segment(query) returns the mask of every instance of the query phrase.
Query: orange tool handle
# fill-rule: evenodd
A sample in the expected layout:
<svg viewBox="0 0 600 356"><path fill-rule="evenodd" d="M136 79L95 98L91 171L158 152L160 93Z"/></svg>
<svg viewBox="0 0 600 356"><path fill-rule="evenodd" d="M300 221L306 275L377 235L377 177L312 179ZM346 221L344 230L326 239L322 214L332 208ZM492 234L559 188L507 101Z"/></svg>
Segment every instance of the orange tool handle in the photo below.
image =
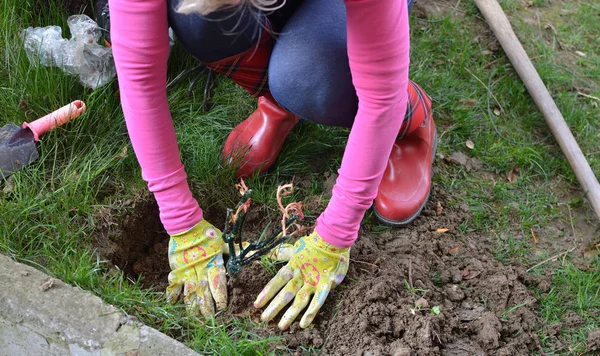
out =
<svg viewBox="0 0 600 356"><path fill-rule="evenodd" d="M31 130L34 136L35 142L39 141L39 137L54 128L60 126L81 115L86 110L86 106L84 102L80 100L77 100L65 106L32 122L22 124L22 128L27 128Z"/></svg>

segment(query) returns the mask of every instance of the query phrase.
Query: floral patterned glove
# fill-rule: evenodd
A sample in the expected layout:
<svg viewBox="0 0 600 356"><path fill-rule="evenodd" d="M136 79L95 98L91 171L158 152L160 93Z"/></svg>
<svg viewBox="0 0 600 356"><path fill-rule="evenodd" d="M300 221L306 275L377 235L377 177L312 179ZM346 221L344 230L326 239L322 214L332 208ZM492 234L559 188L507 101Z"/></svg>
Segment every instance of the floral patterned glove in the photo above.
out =
<svg viewBox="0 0 600 356"><path fill-rule="evenodd" d="M169 285L166 291L167 299L172 303L176 302L183 289L183 298L190 314L197 315L198 311L206 316L215 314L215 301L217 310L226 310L227 303L226 271L223 260L223 254L229 254L228 246L222 239L222 232L207 221L203 220L188 231L171 236L169 251L169 263L172 270L168 277ZM295 250L291 244L283 244L266 255L271 260L288 261L293 255ZM239 253L237 244L235 253Z"/></svg>
<svg viewBox="0 0 600 356"><path fill-rule="evenodd" d="M188 231L171 236L169 248L169 263L172 270L168 277L169 285L166 290L167 298L172 303L176 302L183 289L183 298L190 314L197 315L199 310L202 315L208 316L215 313L215 302L218 310L226 310L227 304L226 272L221 252L228 250L221 236L221 231L203 219Z"/></svg>
<svg viewBox="0 0 600 356"><path fill-rule="evenodd" d="M311 235L304 237L297 241L295 245L296 251L290 260L263 289L253 305L257 308L261 308L267 303L279 292L262 314L261 318L264 322L271 320L294 298L293 304L283 316L278 325L281 330L286 330L309 303L310 305L300 322L300 327L305 328L309 326L324 303L331 289L340 284L347 273L349 261L349 248L339 248L324 241L317 233L313 231ZM309 300L314 293L313 301Z"/></svg>

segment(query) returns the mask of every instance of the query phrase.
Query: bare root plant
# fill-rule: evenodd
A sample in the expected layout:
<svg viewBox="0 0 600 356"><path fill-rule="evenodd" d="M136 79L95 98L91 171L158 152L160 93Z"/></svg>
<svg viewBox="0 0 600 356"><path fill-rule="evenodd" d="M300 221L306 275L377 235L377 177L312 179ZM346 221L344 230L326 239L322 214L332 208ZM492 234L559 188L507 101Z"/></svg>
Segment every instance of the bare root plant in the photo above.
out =
<svg viewBox="0 0 600 356"><path fill-rule="evenodd" d="M296 221L304 219L301 202L293 202L284 206L283 198L293 192L293 184L286 184L278 187L276 195L277 199L278 207L282 215L280 226L269 234L268 231L271 224L269 223L256 241L250 242L245 242L242 235L245 218L251 203L251 198L252 190L248 188L242 179L235 187L240 192L241 198L235 209L227 209L227 212L222 237L228 246L230 256L227 265L228 274L232 276L240 272L242 267L268 254L276 247L290 239L305 233L309 229L301 225Z"/></svg>

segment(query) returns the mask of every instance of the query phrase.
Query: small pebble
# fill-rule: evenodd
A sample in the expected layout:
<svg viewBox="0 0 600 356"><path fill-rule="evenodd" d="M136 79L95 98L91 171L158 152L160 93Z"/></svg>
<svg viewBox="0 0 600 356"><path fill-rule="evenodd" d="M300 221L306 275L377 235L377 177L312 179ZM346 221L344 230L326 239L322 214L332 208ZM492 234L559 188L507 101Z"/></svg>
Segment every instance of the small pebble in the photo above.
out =
<svg viewBox="0 0 600 356"><path fill-rule="evenodd" d="M429 308L429 304L427 300L424 298L419 298L415 303L415 307L418 309L427 309Z"/></svg>

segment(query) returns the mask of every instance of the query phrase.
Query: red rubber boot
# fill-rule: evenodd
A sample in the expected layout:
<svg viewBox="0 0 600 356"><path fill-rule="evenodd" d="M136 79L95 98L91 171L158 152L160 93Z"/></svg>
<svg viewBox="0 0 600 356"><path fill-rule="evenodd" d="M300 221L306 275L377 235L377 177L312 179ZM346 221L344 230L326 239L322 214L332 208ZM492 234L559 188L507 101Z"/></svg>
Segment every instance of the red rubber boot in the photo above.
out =
<svg viewBox="0 0 600 356"><path fill-rule="evenodd" d="M421 212L429 197L431 185L432 166L437 144L436 130L431 111L431 100L423 90L415 83L410 80L408 90L409 97L407 111L399 136L394 145L375 200L374 211L377 218L385 224L396 226L406 225L413 221Z"/></svg>
<svg viewBox="0 0 600 356"><path fill-rule="evenodd" d="M269 169L275 161L287 136L299 120L297 116L279 106L270 94L258 98L258 108L245 120L236 127L227 138L223 151L223 157L224 161L237 167L236 177L240 178L251 176L256 173L262 173Z"/></svg>
<svg viewBox="0 0 600 356"><path fill-rule="evenodd" d="M264 29L258 44L244 52L215 62L205 64L212 69L226 76L246 90L253 96L258 96L258 107L248 118L233 129L226 140L222 154L224 162L237 168L236 174L237 178L250 176L256 173L262 173L270 168L276 159L287 136L300 118L279 106L270 94L268 87L268 66L273 44L273 39L270 32Z"/></svg>

